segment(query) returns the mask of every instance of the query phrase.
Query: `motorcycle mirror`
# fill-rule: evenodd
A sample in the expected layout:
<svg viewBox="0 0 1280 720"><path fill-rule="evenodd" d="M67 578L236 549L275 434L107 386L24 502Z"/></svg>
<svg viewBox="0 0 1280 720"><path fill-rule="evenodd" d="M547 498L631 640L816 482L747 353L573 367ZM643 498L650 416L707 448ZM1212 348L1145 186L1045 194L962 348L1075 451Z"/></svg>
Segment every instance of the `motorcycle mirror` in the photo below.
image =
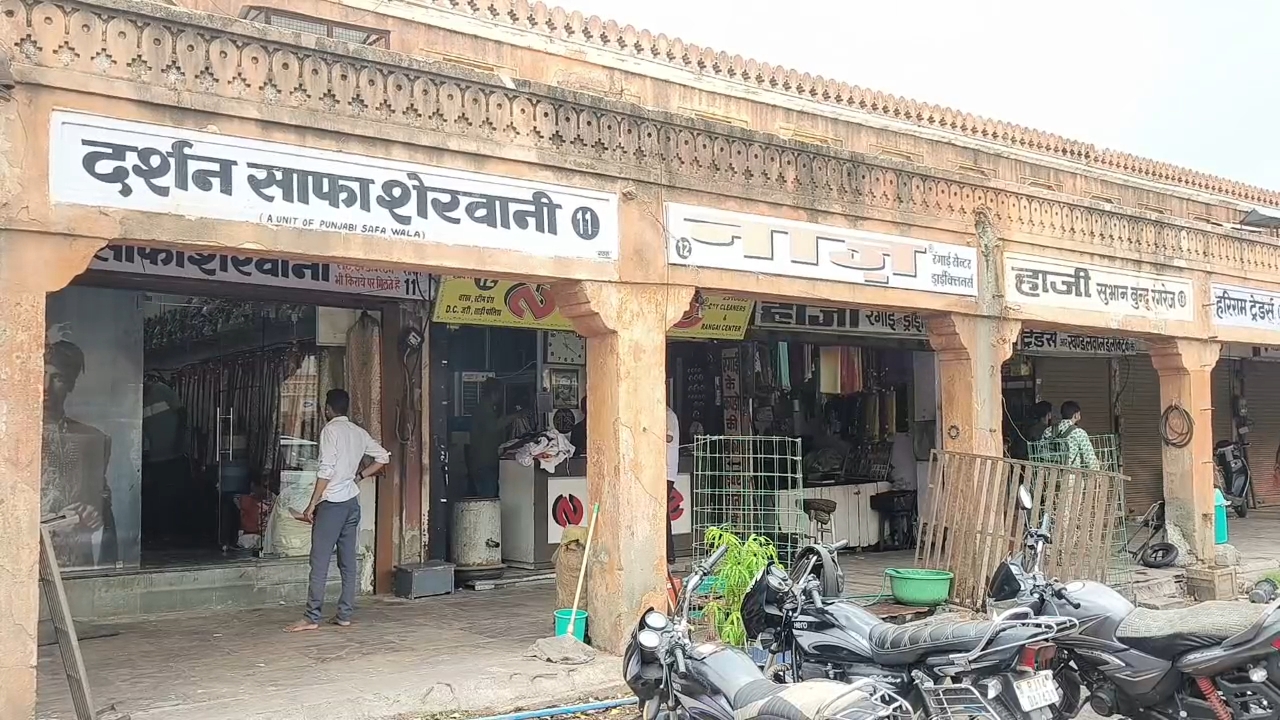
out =
<svg viewBox="0 0 1280 720"><path fill-rule="evenodd" d="M1021 507L1026 511L1030 511L1032 508L1032 498L1030 493L1024 485L1020 485L1018 489L1018 500Z"/></svg>

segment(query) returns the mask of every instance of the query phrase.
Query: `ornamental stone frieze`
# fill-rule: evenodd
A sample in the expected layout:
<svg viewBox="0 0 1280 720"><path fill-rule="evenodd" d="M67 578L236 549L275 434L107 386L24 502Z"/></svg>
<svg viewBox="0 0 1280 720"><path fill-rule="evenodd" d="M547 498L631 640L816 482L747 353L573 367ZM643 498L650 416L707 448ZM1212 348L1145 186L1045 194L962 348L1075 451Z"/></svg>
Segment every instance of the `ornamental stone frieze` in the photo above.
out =
<svg viewBox="0 0 1280 720"><path fill-rule="evenodd" d="M174 7L119 0L98 0L94 3L5 0L0 5L0 22L18 81L57 87L66 84L58 70L140 85L148 101L195 107L183 97L208 96L261 104L263 119L281 119L269 110L290 109L289 119L332 131L341 118L457 136L488 142L495 155L512 146L535 151L539 163L682 188L844 214L880 213L901 222L932 218L972 229L981 211L1005 238L1060 248L1064 240L1098 255L1209 269L1228 274L1280 274L1280 256L1274 245L1239 236L1196 229L1180 221L1111 212L1089 204L966 182L941 171L918 172L915 167L835 149L823 148L519 80L508 80L450 65Z"/></svg>

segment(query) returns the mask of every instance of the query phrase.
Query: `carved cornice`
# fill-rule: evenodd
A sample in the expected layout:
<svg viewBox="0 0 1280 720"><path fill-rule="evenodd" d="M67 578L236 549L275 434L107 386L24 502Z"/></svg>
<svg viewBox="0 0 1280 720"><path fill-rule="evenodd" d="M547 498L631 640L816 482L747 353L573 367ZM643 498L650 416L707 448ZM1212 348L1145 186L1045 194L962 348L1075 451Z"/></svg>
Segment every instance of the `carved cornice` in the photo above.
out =
<svg viewBox="0 0 1280 720"><path fill-rule="evenodd" d="M1280 193L1178 166L1096 146L1035 129L864 88L702 46L594 16L526 0L416 0L433 7L562 40L597 47L682 69L694 74L718 78L936 130L941 130L1025 151L1047 155L1154 181L1221 195L1250 203L1280 207Z"/></svg>
<svg viewBox="0 0 1280 720"><path fill-rule="evenodd" d="M93 3L2 0L0 23L16 64L65 70L160 88L174 105L190 106L183 95L205 95L315 113L316 127L331 127L334 116L474 138L536 151L542 163L580 170L608 171L646 182L659 181L670 186L838 212L868 209L955 221L971 229L980 210L1005 235L1080 243L1099 255L1280 276L1280 254L1272 244L1099 209L1090 206L928 175L845 151L815 148L772 137L522 81L505 85L493 76L392 53L162 5L149 5L143 15L130 0L99 0Z"/></svg>

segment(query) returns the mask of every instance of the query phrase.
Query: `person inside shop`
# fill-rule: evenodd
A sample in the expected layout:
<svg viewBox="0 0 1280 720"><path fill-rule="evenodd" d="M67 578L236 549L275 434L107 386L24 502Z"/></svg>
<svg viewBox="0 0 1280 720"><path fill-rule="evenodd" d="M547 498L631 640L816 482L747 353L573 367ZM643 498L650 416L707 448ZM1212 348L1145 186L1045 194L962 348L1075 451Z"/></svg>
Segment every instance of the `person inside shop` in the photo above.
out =
<svg viewBox="0 0 1280 720"><path fill-rule="evenodd" d="M1042 440L1052 424L1053 404L1047 401L1039 401L1032 408L1031 420L1022 428L1015 428L1016 437L1012 438L1010 449L1010 456L1015 459L1026 461L1030 460L1030 445Z"/></svg>
<svg viewBox="0 0 1280 720"><path fill-rule="evenodd" d="M517 406L514 413L503 415L504 389L502 382L492 376L483 383L479 402L472 412L468 464L472 497L489 498L498 498L499 487L500 447L507 439L507 429L522 413L522 408Z"/></svg>
<svg viewBox="0 0 1280 720"><path fill-rule="evenodd" d="M1079 424L1081 417L1081 407L1076 401L1066 401L1060 407L1061 420L1045 434L1044 439L1058 441L1062 447L1060 451L1064 458L1061 464L1071 467L1094 470L1101 469L1093 444L1086 431Z"/></svg>
<svg viewBox="0 0 1280 720"><path fill-rule="evenodd" d="M675 484L678 471L679 447L679 421L677 416L671 408L667 406L666 411L667 426L666 437L666 461L668 492L668 502L663 509L666 520L666 553L668 564L675 561L675 551L671 520L670 499L674 493Z"/></svg>
<svg viewBox="0 0 1280 720"><path fill-rule="evenodd" d="M586 455L587 447L586 427L587 423L587 396L584 394L581 398L579 404L580 417L578 421L571 429L569 441L575 448L575 457L582 457Z"/></svg>
<svg viewBox="0 0 1280 720"><path fill-rule="evenodd" d="M336 551L341 578L341 591L336 615L331 622L340 627L350 627L359 573L357 555L357 542L361 514L359 483L377 475L390 460L390 453L362 428L349 419L350 397L346 390L334 388L326 394L324 412L327 423L320 434L317 480L308 506L299 518L311 525L311 542L308 598L303 619L285 628L285 632L299 632L319 629L331 555ZM361 464L366 456L373 461L361 470Z"/></svg>

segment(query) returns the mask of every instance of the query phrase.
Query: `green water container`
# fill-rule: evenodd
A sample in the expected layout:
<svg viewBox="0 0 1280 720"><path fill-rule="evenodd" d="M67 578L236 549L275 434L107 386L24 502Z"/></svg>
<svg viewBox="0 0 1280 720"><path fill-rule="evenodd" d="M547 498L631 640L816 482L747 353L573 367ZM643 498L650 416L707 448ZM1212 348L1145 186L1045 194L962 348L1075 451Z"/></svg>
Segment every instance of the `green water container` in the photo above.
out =
<svg viewBox="0 0 1280 720"><path fill-rule="evenodd" d="M1215 544L1227 544L1229 535L1228 530L1227 511L1229 504L1219 489L1215 489L1215 518L1214 522L1215 536Z"/></svg>

